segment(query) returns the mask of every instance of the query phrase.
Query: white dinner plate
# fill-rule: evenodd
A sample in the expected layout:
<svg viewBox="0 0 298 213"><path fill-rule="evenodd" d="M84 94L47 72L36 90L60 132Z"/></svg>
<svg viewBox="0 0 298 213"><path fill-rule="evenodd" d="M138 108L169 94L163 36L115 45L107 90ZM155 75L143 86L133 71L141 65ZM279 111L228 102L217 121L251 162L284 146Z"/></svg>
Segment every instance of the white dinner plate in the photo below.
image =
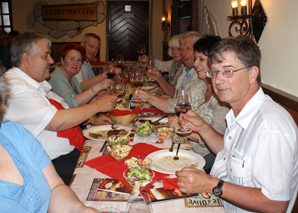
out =
<svg viewBox="0 0 298 213"><path fill-rule="evenodd" d="M94 126L90 128L83 131L83 135L87 138L91 140L104 141L106 140L106 138L104 139L100 139L94 138L90 136L89 137L89 132L93 132L107 130L112 130L111 125L103 125L99 126ZM125 135L129 135L131 132L131 128L125 126L117 125L119 127L116 129L125 129L128 133Z"/></svg>
<svg viewBox="0 0 298 213"><path fill-rule="evenodd" d="M195 168L200 169L204 167L205 163L205 159L200 155L194 152L189 151L180 149L178 154L179 160L175 160L173 159L176 154L176 150L173 150L173 152L169 152L168 150L160 150L152 153L147 156L153 160L151 167L155 171L167 174L175 174L175 171L179 171L183 168L185 167L189 167L195 164Z"/></svg>

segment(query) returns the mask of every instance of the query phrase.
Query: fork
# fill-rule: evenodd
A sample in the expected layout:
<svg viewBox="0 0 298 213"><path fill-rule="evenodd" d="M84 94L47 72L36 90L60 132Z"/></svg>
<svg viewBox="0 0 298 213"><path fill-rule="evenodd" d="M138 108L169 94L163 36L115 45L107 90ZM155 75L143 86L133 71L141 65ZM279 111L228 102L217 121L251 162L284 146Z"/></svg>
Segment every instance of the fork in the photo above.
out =
<svg viewBox="0 0 298 213"><path fill-rule="evenodd" d="M181 143L179 143L178 146L176 154L173 159L175 160L179 160L178 154L180 147Z"/></svg>

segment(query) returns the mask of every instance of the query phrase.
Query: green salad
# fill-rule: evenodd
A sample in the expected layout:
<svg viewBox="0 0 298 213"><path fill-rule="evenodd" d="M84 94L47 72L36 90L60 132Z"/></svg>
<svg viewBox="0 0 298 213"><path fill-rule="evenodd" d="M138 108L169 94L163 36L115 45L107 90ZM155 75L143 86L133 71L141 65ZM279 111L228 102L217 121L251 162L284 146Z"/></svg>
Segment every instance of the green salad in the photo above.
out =
<svg viewBox="0 0 298 213"><path fill-rule="evenodd" d="M130 185L138 188L142 188L146 187L150 182L151 184L152 179L154 174L153 174L152 170L148 169L130 168L132 169L128 172L127 173L126 180Z"/></svg>
<svg viewBox="0 0 298 213"><path fill-rule="evenodd" d="M150 135L151 134L153 129L154 129L154 125L149 122L150 121L146 121L142 123L141 122L139 126L135 126L134 129L138 136L142 137L146 137Z"/></svg>
<svg viewBox="0 0 298 213"><path fill-rule="evenodd" d="M124 145L129 144L127 143L131 140L130 139L129 135L125 136L117 136L113 135L115 136L110 136L108 139L108 144L113 147L117 145Z"/></svg>

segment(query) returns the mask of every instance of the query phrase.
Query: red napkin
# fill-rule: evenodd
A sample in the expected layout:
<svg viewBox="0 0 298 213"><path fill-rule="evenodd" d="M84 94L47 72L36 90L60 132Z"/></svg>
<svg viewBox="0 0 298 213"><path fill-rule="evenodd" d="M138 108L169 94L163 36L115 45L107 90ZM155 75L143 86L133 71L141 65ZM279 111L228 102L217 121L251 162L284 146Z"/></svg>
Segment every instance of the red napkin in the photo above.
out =
<svg viewBox="0 0 298 213"><path fill-rule="evenodd" d="M89 63L93 66L98 66L105 65L108 63L102 62L99 60L95 62L91 62Z"/></svg>
<svg viewBox="0 0 298 213"><path fill-rule="evenodd" d="M146 108L144 108L140 111L144 112L157 113L163 113L165 112L158 109Z"/></svg>
<svg viewBox="0 0 298 213"><path fill-rule="evenodd" d="M117 109L113 110L116 112L108 112L109 115L114 116L120 116L132 114L136 114L141 112L141 110L139 106L135 108L131 111L127 110L121 110Z"/></svg>
<svg viewBox="0 0 298 213"><path fill-rule="evenodd" d="M85 137L83 135L81 130L79 126L74 126L76 127L73 127L63 131L57 131L57 136L59 137L68 138L69 140L70 145L71 145L75 146L77 150L82 151L85 141ZM60 103L52 99L48 99L52 105L56 107L59 110L64 108Z"/></svg>
<svg viewBox="0 0 298 213"><path fill-rule="evenodd" d="M177 186L178 178L163 178L163 188L166 190L179 189L178 184Z"/></svg>
<svg viewBox="0 0 298 213"><path fill-rule="evenodd" d="M95 158L84 163L86 165L97 170L98 171L107 175L114 179L115 179L122 182L127 185L128 185L125 180L123 176L123 172L127 169L127 167L124 162L125 161L118 161L113 158L108 154L106 154L106 155ZM130 157L137 156L146 156L151 153L156 151L161 150L161 149L152 145L144 143L139 143L135 145L134 144L132 150L128 158ZM169 175L167 174L166 174L154 171L155 173L154 181L148 186L146 188L150 187L156 180L161 180L165 177Z"/></svg>

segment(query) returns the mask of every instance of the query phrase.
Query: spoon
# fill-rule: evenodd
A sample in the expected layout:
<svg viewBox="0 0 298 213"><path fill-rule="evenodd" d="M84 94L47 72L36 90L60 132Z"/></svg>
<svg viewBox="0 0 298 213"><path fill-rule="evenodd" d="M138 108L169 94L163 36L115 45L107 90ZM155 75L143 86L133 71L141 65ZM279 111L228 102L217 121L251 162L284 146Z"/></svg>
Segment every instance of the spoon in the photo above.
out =
<svg viewBox="0 0 298 213"><path fill-rule="evenodd" d="M173 159L175 160L179 160L178 154L180 147L181 143L179 143L178 146L176 154Z"/></svg>

